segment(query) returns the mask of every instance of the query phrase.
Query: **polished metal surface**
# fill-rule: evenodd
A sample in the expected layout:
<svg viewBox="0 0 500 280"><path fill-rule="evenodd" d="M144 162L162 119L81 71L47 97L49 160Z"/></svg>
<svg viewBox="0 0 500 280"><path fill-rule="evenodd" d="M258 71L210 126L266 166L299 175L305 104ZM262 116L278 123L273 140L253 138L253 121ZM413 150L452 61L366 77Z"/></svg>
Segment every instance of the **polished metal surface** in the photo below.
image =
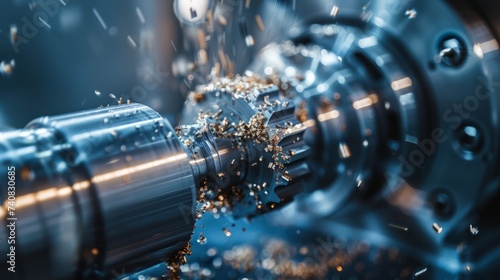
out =
<svg viewBox="0 0 500 280"><path fill-rule="evenodd" d="M170 124L154 111L144 105L130 104L91 110L68 115L40 118L30 123L25 129L0 135L2 151L0 158L2 172L6 172L8 166L16 166L18 174L16 207L19 218L17 226L18 270L20 279L66 279L76 277L95 277L90 274L109 273L110 269L142 267L170 256L186 245L194 224L194 181L186 153ZM2 228L2 237L7 235L5 224ZM7 217L4 210L1 217Z"/></svg>

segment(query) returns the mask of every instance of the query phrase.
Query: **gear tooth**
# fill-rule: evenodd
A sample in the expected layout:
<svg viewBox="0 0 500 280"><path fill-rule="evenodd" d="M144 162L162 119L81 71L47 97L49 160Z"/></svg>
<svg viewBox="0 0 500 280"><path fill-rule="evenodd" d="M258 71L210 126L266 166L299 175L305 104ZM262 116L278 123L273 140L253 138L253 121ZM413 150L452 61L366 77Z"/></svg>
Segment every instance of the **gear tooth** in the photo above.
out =
<svg viewBox="0 0 500 280"><path fill-rule="evenodd" d="M302 161L301 162L293 163L289 165L288 165L286 170L291 179L292 180L296 180L301 177L309 174L309 169L306 163L307 162Z"/></svg>
<svg viewBox="0 0 500 280"><path fill-rule="evenodd" d="M304 144L303 139L303 134L306 128L302 127L299 129L289 133L281 139L281 140L278 144L282 149L282 153L286 156L286 160L285 160L287 164L303 159L310 154L310 148Z"/></svg>
<svg viewBox="0 0 500 280"><path fill-rule="evenodd" d="M301 181L298 181L294 183L289 183L288 185L284 185L278 186L276 189L276 193L280 196L284 199L280 199L279 203L283 202L287 202L293 199L294 196L302 192L305 188L305 184Z"/></svg>
<svg viewBox="0 0 500 280"><path fill-rule="evenodd" d="M269 115L267 124L269 134L278 134L281 138L277 144L281 149L279 161L285 168L276 172L276 179L274 183L274 191L277 196L267 197L267 202L275 202L279 204L283 201L288 201L292 199L294 195L302 191L303 187L301 182L304 177L309 175L309 169L304 159L310 154L310 149L305 143L303 139L303 135L306 129L298 120L295 115L295 106L286 99L277 97L280 99L270 100L266 100L274 105L275 100L279 100L279 104L272 107L272 111Z"/></svg>
<svg viewBox="0 0 500 280"><path fill-rule="evenodd" d="M310 153L310 149L309 147L305 147L301 145L291 145L283 148L283 152L286 156L286 160L284 160L284 164L289 164L303 159L307 157Z"/></svg>
<svg viewBox="0 0 500 280"><path fill-rule="evenodd" d="M272 210L275 205L282 205L284 201L290 201L294 195L302 190L302 179L310 173L305 158L311 151L302 138L305 128L295 116L295 107L292 101L282 96L277 87L253 81L253 88L248 88L249 82L243 76L232 79L225 78L206 87L208 91L204 93L204 99L194 105L198 110L196 114L201 110L214 120L216 130L221 128L221 120L225 118L229 119L228 123L233 123L237 124L229 136L223 131L213 135L216 137L236 137L243 150L248 150L247 158L252 158L252 162L249 161L244 183L239 183L238 188L246 193L243 203L233 212L235 216L255 216L256 214ZM225 88L226 95L217 94L223 84L230 85ZM253 184L250 189L248 184Z"/></svg>
<svg viewBox="0 0 500 280"><path fill-rule="evenodd" d="M273 85L273 86L268 87L270 88L258 92L256 99L256 102L265 102L266 96L268 96L269 100L274 99L272 100L279 98L279 92L277 87Z"/></svg>
<svg viewBox="0 0 500 280"><path fill-rule="evenodd" d="M276 192L274 188L272 191L268 191L268 193L269 194L265 195L266 200L265 198L266 203L267 203L271 202L278 203L282 200L281 199Z"/></svg>
<svg viewBox="0 0 500 280"><path fill-rule="evenodd" d="M281 178L278 178L277 185L284 186L289 185L294 182L309 174L309 169L307 165L304 161L299 162L288 164L284 172L281 176Z"/></svg>
<svg viewBox="0 0 500 280"><path fill-rule="evenodd" d="M283 108L279 110L272 111L269 117L268 118L268 123L278 123L282 122L287 121L290 119L290 115L294 116L295 107L288 107L287 108Z"/></svg>
<svg viewBox="0 0 500 280"><path fill-rule="evenodd" d="M303 141L302 138L303 134L305 131L305 127L301 126L298 128L293 128L288 130L282 138L280 142L281 143L283 143L283 145L287 145L291 143L299 142ZM298 141L297 139L298 137Z"/></svg>

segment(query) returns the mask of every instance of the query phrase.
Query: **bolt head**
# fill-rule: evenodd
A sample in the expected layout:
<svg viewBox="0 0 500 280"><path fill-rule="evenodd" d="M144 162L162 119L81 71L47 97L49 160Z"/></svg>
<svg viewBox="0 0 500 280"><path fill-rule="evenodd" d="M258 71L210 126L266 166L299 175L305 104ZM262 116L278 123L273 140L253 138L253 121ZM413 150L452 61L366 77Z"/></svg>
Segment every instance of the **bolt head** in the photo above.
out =
<svg viewBox="0 0 500 280"><path fill-rule="evenodd" d="M461 40L455 37L451 37L445 39L440 42L439 47L438 54L436 58L436 61L444 65L452 67L456 67L462 64L465 59L467 55L467 52L465 47Z"/></svg>

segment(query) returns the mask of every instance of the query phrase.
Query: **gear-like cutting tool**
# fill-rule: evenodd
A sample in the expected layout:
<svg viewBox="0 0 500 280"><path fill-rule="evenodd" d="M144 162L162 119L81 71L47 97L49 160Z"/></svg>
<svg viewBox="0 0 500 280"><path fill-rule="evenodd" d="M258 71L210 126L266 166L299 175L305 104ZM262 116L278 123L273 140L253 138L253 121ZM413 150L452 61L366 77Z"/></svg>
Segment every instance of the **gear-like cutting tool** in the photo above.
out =
<svg viewBox="0 0 500 280"><path fill-rule="evenodd" d="M234 217L250 217L279 207L292 200L294 195L303 191L304 178L310 173L305 159L309 154L309 148L304 144L303 134L306 127L295 117L295 106L292 100L287 98L274 86L257 77L251 76L233 78L220 78L207 85L200 87L198 91L191 93L185 107L184 122L195 125L180 125L178 133L182 142L189 147L192 154L193 169L198 171L200 181L199 200L207 202L209 208L218 207L228 207ZM239 207L232 207L237 203Z"/></svg>

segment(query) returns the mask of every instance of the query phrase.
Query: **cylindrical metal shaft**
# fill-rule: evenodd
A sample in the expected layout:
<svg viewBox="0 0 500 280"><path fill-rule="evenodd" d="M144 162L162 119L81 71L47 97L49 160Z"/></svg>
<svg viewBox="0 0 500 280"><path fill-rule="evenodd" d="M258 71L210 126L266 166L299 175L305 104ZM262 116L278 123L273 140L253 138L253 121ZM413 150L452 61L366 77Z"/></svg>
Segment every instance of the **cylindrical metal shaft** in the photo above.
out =
<svg viewBox="0 0 500 280"><path fill-rule="evenodd" d="M0 177L7 178L9 170L14 170L15 189L8 196L6 182L2 179L0 196L3 204L0 215L3 223L13 222L15 229L14 243L1 242L2 252L14 251L17 276L23 279L71 279L79 277L90 277L89 273L106 273L115 268L121 273L124 265L128 271L169 257L188 243L194 224L195 187L193 177L187 154L169 123L153 110L143 105L134 104L97 109L55 117L40 118L30 123L26 129L0 134ZM13 232L3 224L0 231L2 241ZM10 261L9 256L2 254L2 263Z"/></svg>

